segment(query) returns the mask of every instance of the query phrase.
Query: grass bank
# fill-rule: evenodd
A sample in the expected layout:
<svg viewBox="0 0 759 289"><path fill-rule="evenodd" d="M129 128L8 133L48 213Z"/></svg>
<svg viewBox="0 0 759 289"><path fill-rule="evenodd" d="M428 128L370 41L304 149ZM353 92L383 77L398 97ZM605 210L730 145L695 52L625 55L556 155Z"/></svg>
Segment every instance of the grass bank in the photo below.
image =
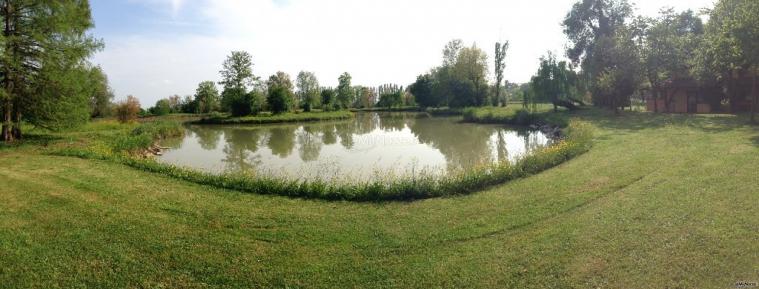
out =
<svg viewBox="0 0 759 289"><path fill-rule="evenodd" d="M568 126L568 116L569 112L562 109L554 113L552 104L538 104L534 107L526 109L520 105L512 104L506 107L473 107L464 109L463 112L464 121L468 122L477 123L503 124L518 125L544 125L548 124L563 127Z"/></svg>
<svg viewBox="0 0 759 289"><path fill-rule="evenodd" d="M587 151L592 143L592 129L587 123L575 122L568 127L566 137L557 141L549 147L539 149L514 163L506 162L490 164L457 173L445 175L422 174L361 182L347 180L341 181L323 181L315 180L301 181L261 175L228 173L222 174L214 174L181 167L135 156L134 152L148 147L152 142L150 135L157 139L176 134L171 123L144 124L134 128L131 132L113 137L114 142L94 142L92 146L62 148L51 153L56 155L113 161L142 170L199 184L257 194L270 194L294 197L333 200L362 201L414 200L472 193L494 185L532 175L548 169Z"/></svg>
<svg viewBox="0 0 759 289"><path fill-rule="evenodd" d="M348 119L353 117L353 113L349 111L332 111L328 112L303 112L295 113L271 114L255 116L238 117L216 116L211 116L203 118L194 122L198 124L267 124L278 123L299 122L318 121L333 120Z"/></svg>
<svg viewBox="0 0 759 289"><path fill-rule="evenodd" d="M413 202L357 203L298 199L245 193L197 184L134 169L118 163L47 155L42 142L53 148L93 132L40 133L21 144L0 151L0 288L463 288L735 288L735 282L758 280L759 226L757 183L759 176L759 132L740 117L723 116L660 115L624 112L620 116L589 110L574 115L596 127L595 144L590 151L543 173L492 187L480 193L452 198L436 198Z"/></svg>
<svg viewBox="0 0 759 289"><path fill-rule="evenodd" d="M380 107L367 108L355 109L351 109L351 111L358 112L422 112L427 113L434 116L451 116L462 115L464 110L463 108L457 108L441 107L435 108L433 107L423 108L416 106L407 106L403 107L394 107L390 108Z"/></svg>

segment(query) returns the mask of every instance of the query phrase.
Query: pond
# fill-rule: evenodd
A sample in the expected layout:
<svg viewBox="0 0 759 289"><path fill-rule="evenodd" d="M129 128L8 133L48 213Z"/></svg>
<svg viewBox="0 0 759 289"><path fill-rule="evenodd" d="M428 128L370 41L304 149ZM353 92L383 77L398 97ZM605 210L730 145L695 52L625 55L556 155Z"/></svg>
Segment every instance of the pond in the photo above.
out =
<svg viewBox="0 0 759 289"><path fill-rule="evenodd" d="M164 141L162 145L170 148L158 159L164 162L211 172L240 172L262 174L299 179L314 179L331 180L336 178L352 180L364 180L413 174L443 174L467 169L478 165L501 161L513 161L535 149L549 144L550 139L541 132L495 125L460 123L461 117L430 117L426 114L410 113L358 113L354 119L339 121L269 125L188 125L186 135L182 138Z"/></svg>

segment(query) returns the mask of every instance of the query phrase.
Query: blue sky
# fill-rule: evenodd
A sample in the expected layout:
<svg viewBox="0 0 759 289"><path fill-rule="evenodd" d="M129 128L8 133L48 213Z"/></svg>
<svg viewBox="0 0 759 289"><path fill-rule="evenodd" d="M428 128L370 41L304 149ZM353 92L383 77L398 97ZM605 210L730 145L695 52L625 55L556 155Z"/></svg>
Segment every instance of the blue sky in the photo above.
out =
<svg viewBox="0 0 759 289"><path fill-rule="evenodd" d="M442 46L451 39L459 38L468 44L475 43L490 54L495 41L509 40L512 44L507 56L506 79L513 82L526 82L537 68L538 58L550 51L562 55L566 42L559 23L576 0L243 0L92 0L91 4L96 25L94 35L105 40L106 48L91 59L105 69L118 100L130 95L138 97L144 107L152 106L157 100L174 94L185 95L193 94L198 83L205 80L218 81L218 72L225 57L232 50L245 50L253 55L255 74L264 78L280 70L294 76L301 70L314 71L323 86L333 86L342 72L352 73L354 84L372 86L388 83L408 84L414 81L415 77L440 63ZM712 0L633 0L640 14L653 15L663 6L672 6L679 10L711 6Z"/></svg>

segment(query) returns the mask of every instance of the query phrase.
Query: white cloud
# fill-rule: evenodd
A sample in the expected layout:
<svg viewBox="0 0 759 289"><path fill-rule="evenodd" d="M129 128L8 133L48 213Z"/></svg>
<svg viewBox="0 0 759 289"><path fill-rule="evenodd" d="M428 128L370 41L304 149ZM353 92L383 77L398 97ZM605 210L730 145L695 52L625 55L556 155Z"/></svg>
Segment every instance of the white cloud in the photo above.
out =
<svg viewBox="0 0 759 289"><path fill-rule="evenodd" d="M140 0L145 1L171 1L172 13L189 10L198 11L205 18L197 20L209 23L212 34L180 35L161 37L122 36L107 40L107 49L94 60L103 64L119 96L134 94L143 100L143 105L152 105L157 99L173 94L191 94L199 81L218 80L218 71L225 56L232 50L246 50L252 54L255 62L254 73L265 78L279 69L295 76L300 70L315 71L323 85L335 85L338 74L346 71L351 73L356 84L375 85L392 82L404 85L413 82L416 76L439 64L443 45L450 39L461 38L467 43L475 42L491 55L495 41L510 40L511 46L507 59L506 78L513 82L527 82L537 67L537 59L550 50L561 55L566 42L560 23L575 0L492 1L488 0L387 0L383 1L361 0L326 0L322 1L300 0L201 0L189 2L178 0ZM679 9L710 6L711 0L639 0L637 5L642 13L652 15L662 6L674 6Z"/></svg>

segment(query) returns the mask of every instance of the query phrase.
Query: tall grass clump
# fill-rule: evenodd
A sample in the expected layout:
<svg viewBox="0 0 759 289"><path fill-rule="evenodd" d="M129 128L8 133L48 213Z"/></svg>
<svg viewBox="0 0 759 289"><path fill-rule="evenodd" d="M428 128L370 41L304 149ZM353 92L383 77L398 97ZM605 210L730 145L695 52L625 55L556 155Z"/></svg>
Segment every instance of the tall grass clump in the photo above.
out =
<svg viewBox="0 0 759 289"><path fill-rule="evenodd" d="M97 143L93 146L97 147L99 152L109 154L121 154L119 153L133 154L138 153L151 147L157 141L168 138L182 136L185 130L180 123L169 121L155 121L141 124L132 130L126 133L116 135L102 143Z"/></svg>
<svg viewBox="0 0 759 289"><path fill-rule="evenodd" d="M422 173L418 175L358 182L345 181L299 180L273 176L236 173L213 174L164 163L151 159L137 158L125 153L103 153L95 149L64 149L53 153L57 155L113 161L145 171L204 185L258 194L269 194L293 197L333 200L366 201L412 200L466 194L472 193L494 185L535 174L560 164L589 150L592 144L593 128L588 123L573 121L567 125L565 136L557 140L550 146L542 148L514 162L504 162L489 164L462 172L444 175ZM165 137L176 133L170 125L157 124L154 126L140 127L133 130L131 136L135 139L150 135L154 137ZM141 139L135 141L134 148L143 144Z"/></svg>

